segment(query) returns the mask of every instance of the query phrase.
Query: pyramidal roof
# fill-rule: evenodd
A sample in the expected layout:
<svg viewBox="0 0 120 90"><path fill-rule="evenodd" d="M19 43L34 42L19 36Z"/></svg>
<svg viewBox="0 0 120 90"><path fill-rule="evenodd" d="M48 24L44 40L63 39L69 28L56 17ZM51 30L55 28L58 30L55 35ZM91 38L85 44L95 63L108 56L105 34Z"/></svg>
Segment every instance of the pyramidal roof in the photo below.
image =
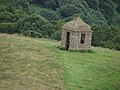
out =
<svg viewBox="0 0 120 90"><path fill-rule="evenodd" d="M86 23L79 17L77 18L76 19L65 24L62 28L67 30L76 31L91 31L91 27Z"/></svg>

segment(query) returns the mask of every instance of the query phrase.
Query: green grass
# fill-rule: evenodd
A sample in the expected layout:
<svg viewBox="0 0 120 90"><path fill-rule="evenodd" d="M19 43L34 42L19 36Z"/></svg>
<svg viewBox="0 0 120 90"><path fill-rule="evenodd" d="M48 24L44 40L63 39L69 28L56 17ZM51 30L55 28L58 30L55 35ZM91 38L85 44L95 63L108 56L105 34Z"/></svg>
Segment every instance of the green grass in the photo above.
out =
<svg viewBox="0 0 120 90"><path fill-rule="evenodd" d="M56 53L54 52L52 52L45 46L44 41L48 42L46 41L48 40L37 39L39 40L29 38L21 37L20 37L13 35L0 34L0 90L56 90L63 89L62 77L63 69L60 62L59 61L57 56L56 58Z"/></svg>
<svg viewBox="0 0 120 90"><path fill-rule="evenodd" d="M0 34L0 90L120 90L120 53L119 51L107 49L99 47L92 47L92 50L88 52L77 52L65 51L60 49L60 42L44 39L39 39L29 38L21 36L10 35L4 34Z"/></svg>

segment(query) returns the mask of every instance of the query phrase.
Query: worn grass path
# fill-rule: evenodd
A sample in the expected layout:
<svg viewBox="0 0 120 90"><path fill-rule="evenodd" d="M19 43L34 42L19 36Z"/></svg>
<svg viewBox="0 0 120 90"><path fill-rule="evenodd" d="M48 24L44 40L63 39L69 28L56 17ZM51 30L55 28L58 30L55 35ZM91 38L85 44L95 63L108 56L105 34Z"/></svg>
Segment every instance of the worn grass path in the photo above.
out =
<svg viewBox="0 0 120 90"><path fill-rule="evenodd" d="M72 52L64 51L59 48L60 44L59 42L51 40L43 39L36 39L19 36L3 34L0 34L0 90L120 90L120 53L119 51L102 48L99 47L95 48L93 47L91 52Z"/></svg>
<svg viewBox="0 0 120 90"><path fill-rule="evenodd" d="M120 90L120 52L113 50L101 48L93 48L93 51L91 52L65 52L61 51L61 59L65 68L65 84L67 88L67 90Z"/></svg>

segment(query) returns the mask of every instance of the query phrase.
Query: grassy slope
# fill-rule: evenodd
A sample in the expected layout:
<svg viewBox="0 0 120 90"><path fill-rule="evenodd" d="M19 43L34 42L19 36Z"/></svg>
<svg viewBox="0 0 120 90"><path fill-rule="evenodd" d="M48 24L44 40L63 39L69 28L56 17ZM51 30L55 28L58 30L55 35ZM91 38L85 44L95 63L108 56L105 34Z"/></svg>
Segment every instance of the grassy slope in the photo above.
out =
<svg viewBox="0 0 120 90"><path fill-rule="evenodd" d="M45 40L37 40L23 37L19 37L11 35L6 35L0 34L0 90L56 90L63 89L63 85L61 80L61 76L63 72L63 69L60 67L62 67L58 60L55 53L50 50L45 46L44 41ZM51 44L50 46L52 46ZM53 43L54 45L54 42Z"/></svg>
<svg viewBox="0 0 120 90"><path fill-rule="evenodd" d="M120 84L120 52L118 51L108 49L100 48L93 48L92 52L70 52L61 50L58 48L60 44L59 42L49 40L41 39L35 39L29 38L10 35L0 34L0 85L0 89L3 90L17 90L15 89L22 90L40 90L52 90L57 89L57 90L61 89L63 90L64 88L62 81L62 76L64 76L64 84L67 90L120 90L119 88Z"/></svg>

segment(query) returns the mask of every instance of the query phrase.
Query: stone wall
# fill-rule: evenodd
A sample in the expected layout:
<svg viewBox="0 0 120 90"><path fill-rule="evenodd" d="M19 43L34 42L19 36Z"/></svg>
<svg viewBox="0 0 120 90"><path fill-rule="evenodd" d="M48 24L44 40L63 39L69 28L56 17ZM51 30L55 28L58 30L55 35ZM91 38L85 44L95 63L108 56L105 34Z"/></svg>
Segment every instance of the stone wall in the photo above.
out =
<svg viewBox="0 0 120 90"><path fill-rule="evenodd" d="M70 32L70 39L69 50L88 50L92 47L91 46L92 32L90 31L78 32L66 30L62 30L62 33L61 44L63 48L66 48L66 42L67 32ZM83 33L87 34L85 36L85 43L83 44L81 44L81 34Z"/></svg>
<svg viewBox="0 0 120 90"><path fill-rule="evenodd" d="M61 44L62 48L66 48L66 40L67 34L66 30L62 30L61 40Z"/></svg>

